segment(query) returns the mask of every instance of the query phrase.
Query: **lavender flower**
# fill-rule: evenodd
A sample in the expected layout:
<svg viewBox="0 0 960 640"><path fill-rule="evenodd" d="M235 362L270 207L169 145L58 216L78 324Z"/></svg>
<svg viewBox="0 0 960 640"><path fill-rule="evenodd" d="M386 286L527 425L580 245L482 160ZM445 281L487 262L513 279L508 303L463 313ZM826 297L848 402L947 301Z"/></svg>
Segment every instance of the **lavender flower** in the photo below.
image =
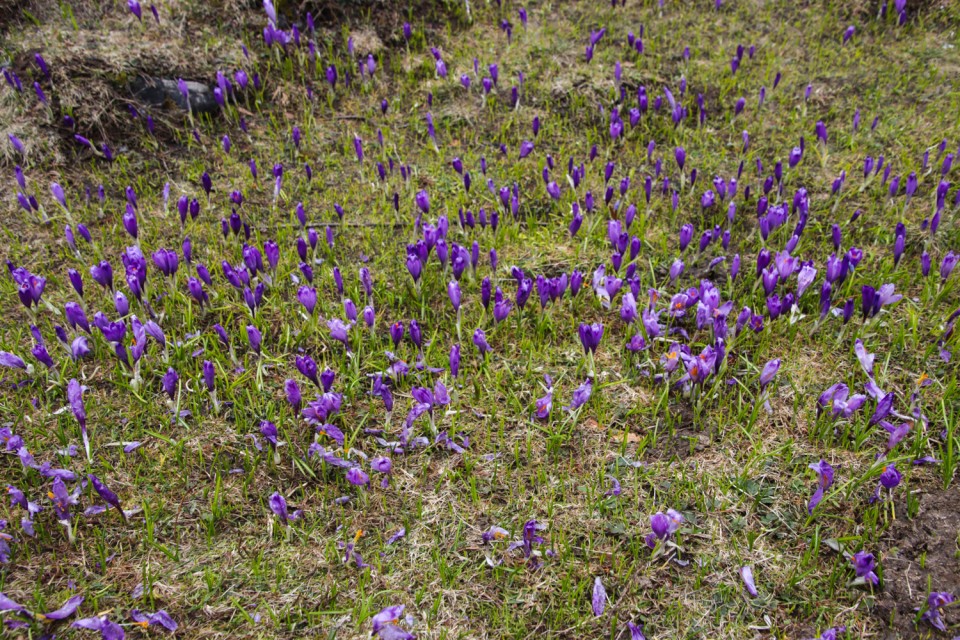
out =
<svg viewBox="0 0 960 640"><path fill-rule="evenodd" d="M596 577L594 583L592 597L592 609L595 617L600 617L603 613L608 599L606 591L601 581L600 577Z"/></svg>
<svg viewBox="0 0 960 640"><path fill-rule="evenodd" d="M817 488L810 500L808 506L808 513L812 514L817 505L820 503L826 491L832 486L834 479L834 470L826 461L821 460L817 463L813 463L807 466L817 474L818 482Z"/></svg>
<svg viewBox="0 0 960 640"><path fill-rule="evenodd" d="M493 350L487 341L485 333L481 328L477 328L474 333L472 339L474 344L480 352L482 358L485 359L488 352Z"/></svg>
<svg viewBox="0 0 960 640"><path fill-rule="evenodd" d="M928 595L927 602L927 608L922 615L921 619L926 621L935 628L941 631L948 631L942 617L942 607L955 601L953 594L945 592L932 592Z"/></svg>
<svg viewBox="0 0 960 640"><path fill-rule="evenodd" d="M71 627L101 632L102 640L124 640L124 629L118 624L110 620L105 616L100 616L80 619L73 623Z"/></svg>
<svg viewBox="0 0 960 640"><path fill-rule="evenodd" d="M879 579L874 571L876 564L873 554L868 553L861 550L854 554L851 558L851 563L853 564L855 572L857 578L861 578L865 581L875 585L879 584Z"/></svg>
<svg viewBox="0 0 960 640"><path fill-rule="evenodd" d="M670 539L684 521L682 514L672 509L668 509L666 513L658 512L650 518L652 533L648 534L645 539L646 544L652 549L656 547L658 541L666 541Z"/></svg>
<svg viewBox="0 0 960 640"><path fill-rule="evenodd" d="M750 565L741 567L740 571L739 571L741 578L748 593L752 597L757 597L758 595L753 575L752 567Z"/></svg>
<svg viewBox="0 0 960 640"><path fill-rule="evenodd" d="M289 512L287 503L284 497L279 492L275 492L268 498L268 505L271 510L284 526L289 527L292 522L300 518L302 514L301 510Z"/></svg>
<svg viewBox="0 0 960 640"><path fill-rule="evenodd" d="M165 610L161 609L152 614L146 614L134 608L129 614L135 623L145 629L151 626L158 626L169 632L175 632L178 628L178 624L173 619ZM154 5L151 5L152 10Z"/></svg>
<svg viewBox="0 0 960 640"><path fill-rule="evenodd" d="M759 380L760 382L761 390L766 388L776 375L779 370L781 362L780 359L774 359L765 364L761 372Z"/></svg>

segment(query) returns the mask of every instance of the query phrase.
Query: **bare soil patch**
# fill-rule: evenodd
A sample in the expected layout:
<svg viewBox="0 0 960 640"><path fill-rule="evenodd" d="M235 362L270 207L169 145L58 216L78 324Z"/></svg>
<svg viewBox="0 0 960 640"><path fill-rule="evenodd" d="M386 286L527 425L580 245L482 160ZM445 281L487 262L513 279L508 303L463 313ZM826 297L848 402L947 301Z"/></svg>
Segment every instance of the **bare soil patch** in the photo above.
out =
<svg viewBox="0 0 960 640"><path fill-rule="evenodd" d="M929 591L946 591L956 595L960 594L960 550L957 545L960 534L960 491L953 487L920 496L919 512L913 519L898 519L884 537L885 550L881 562L883 573L883 589L877 600L875 613L888 627L886 638L954 637L960 630L960 608L949 606L943 609L943 619L950 633L938 632L923 620L917 627L914 623L917 615L916 609L924 605ZM898 513L906 514L906 504L899 504Z"/></svg>

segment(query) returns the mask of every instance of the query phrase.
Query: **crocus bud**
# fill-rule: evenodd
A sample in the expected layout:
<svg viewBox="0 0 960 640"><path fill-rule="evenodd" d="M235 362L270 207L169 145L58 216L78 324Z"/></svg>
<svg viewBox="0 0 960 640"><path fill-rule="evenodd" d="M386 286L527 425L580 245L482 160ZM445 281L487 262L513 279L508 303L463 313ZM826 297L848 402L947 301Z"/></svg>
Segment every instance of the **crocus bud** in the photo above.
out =
<svg viewBox="0 0 960 640"><path fill-rule="evenodd" d="M124 228L130 236L136 240L138 237L138 224L135 211L132 205L128 202L125 212L122 217L122 223Z"/></svg>

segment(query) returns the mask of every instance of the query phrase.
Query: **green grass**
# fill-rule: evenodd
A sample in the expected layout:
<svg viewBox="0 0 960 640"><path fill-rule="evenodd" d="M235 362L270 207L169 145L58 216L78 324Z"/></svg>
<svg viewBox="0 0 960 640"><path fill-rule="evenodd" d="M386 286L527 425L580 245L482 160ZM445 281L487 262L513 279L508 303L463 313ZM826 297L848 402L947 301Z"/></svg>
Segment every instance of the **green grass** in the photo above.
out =
<svg viewBox="0 0 960 640"><path fill-rule="evenodd" d="M521 27L514 5L473 4L469 25L458 2L443 6L448 22L417 20L409 47L390 33L374 79L344 87L347 24L318 31L316 65L303 49L284 56L262 45L263 12L162 6L160 28L146 12L143 30L119 3L105 5L105 18L53 7L0 38L1 59L22 60L36 46L52 61L55 108L77 114L79 132L120 152L110 164L49 133L62 116L37 107L30 88L37 70L18 67L25 93L0 92L11 131L26 131L28 187L55 222L45 227L17 208L13 181L1 203L6 259L48 279L44 298L59 309L76 297L65 274L70 267L85 275L85 308L115 317L112 298L87 273L94 261L108 258L135 314L148 316L125 287L119 254L131 241L120 222L127 184L138 193L140 242L150 264L147 289L169 343L167 353L150 343L136 385L95 329L91 357L74 364L58 346L53 328L64 320L42 305L33 316L18 304L14 280L0 277L0 347L34 363L37 375L5 369L0 414L40 461L101 477L135 513L125 524L114 511L76 520L77 543L69 544L45 494L51 482L8 453L0 463L1 478L43 506L33 539L19 532L20 507L0 506L13 538L10 562L0 567L0 591L35 611L55 610L73 592L87 597L79 613L129 623L129 609L168 610L186 637L363 637L371 633L370 617L388 605L405 603L419 638L624 637L626 621L643 622L648 637L812 637L829 626L846 625L851 638L880 633L885 624L870 610L881 591L854 585L851 565L835 548L873 552L882 571L891 523L914 516L922 494L955 491L960 403L955 366L938 355L947 317L960 303L956 273L941 283L939 261L960 244L953 186L936 236L920 229L934 209L940 139L954 153L960 137L956 8L911 10L908 24L828 3L744 3L646 4L532 3L528 28ZM797 216L762 240L754 212L763 180L804 136L803 163L783 172L785 201L801 186L810 194L810 219L794 253L819 269L796 311L729 339L720 372L690 394L659 383L660 360L675 338L698 354L714 334L683 319L689 338L664 336L636 356L623 349L631 332L619 318L620 297L604 310L589 287L593 269L610 258L603 201L605 162L617 163L610 185L631 178L624 204L636 203L640 288L669 296L709 278L727 300L767 315L763 291L754 278L757 251L785 247ZM405 268L406 244L416 241L414 193L430 192L430 222L447 215L450 242L481 246L480 266L463 277L461 378L450 385L453 399L436 428L470 441L463 454L438 445L394 456L390 487L353 488L340 470L307 455L315 435L284 399L283 380L296 377L307 401L314 390L293 365L301 352L335 370L344 408L335 420L351 449L382 456L370 428L395 441L411 404L410 386L433 386L434 376L416 372L394 388L396 407L388 428L382 401L370 394L370 374L387 369L389 349L413 367L418 353L408 337L395 349L387 331L394 321L421 323L426 364L443 368L458 331L445 288L452 275L431 256L417 290ZM196 116L199 144L182 114L156 111L157 138L113 104L98 114L85 99L75 48L91 32L137 47L183 47L174 76L213 79L216 69L258 71L265 83L216 116ZM857 337L876 355L876 381L908 415L913 391L930 427L915 427L888 457L905 475L893 501L869 502L882 468L888 434L869 422L874 400L847 420L817 417L816 396L838 381L861 393L866 379L852 350ZM242 264L242 240L219 234L232 189L245 195L240 211L256 246L276 240L282 257L262 306L252 315L222 274L220 260ZM581 293L541 308L536 292L497 327L480 303L480 280L487 274L514 299L513 264L532 276L586 272ZM834 222L843 229L843 248L860 247L865 258L833 295L834 306L856 297L855 319L819 318L818 296ZM208 309L189 299L185 263L169 284L150 263L153 249L179 247L185 234L215 280ZM374 278L375 333L355 326L348 356L322 320L344 315L332 268L342 269L346 297L366 305L357 269L366 265ZM296 300L298 201L319 235L314 272L319 301L312 321ZM680 187L672 148L683 145L699 176L693 190L686 180L675 211L656 182L649 206L642 194L650 139L672 187ZM592 400L573 415L562 410L588 371L576 333L579 322L603 322ZM608 114L618 95L612 74L622 60L627 111L644 84L652 110L611 143ZM896 176L917 172L920 187L910 204L861 174L864 156L884 155ZM484 545L480 535L495 524L517 539L531 518L545 525L538 571L505 541ZM645 544L652 514L676 508L686 519L675 540L683 566ZM699 198L713 176L734 177L742 160L735 222L726 223L725 205L703 214ZM65 186L72 223L85 222L96 241L73 255L61 235L67 216L48 194L51 180ZM860 286L891 282L905 298L867 322L860 319ZM82 380L95 458L88 465L65 391L70 378ZM666 85L676 94L683 76L689 115L678 127L651 106ZM836 468L836 482L812 516L806 504L818 481L806 466L823 458ZM275 490L305 514L286 535L266 504ZM567 234L571 204L590 189L599 203L574 239ZM159 380L169 365L181 374L177 408L190 414L173 421ZM30 323L37 323L57 364L50 373L30 358ZM500 64L499 88L483 101L472 58ZM676 286L667 275L685 222L697 228ZM460 209L501 213L499 229L460 230ZM520 189L519 221L504 212L485 179ZM252 446L262 419L279 428L279 459ZM544 374L553 376L555 395L549 421L532 419ZM214 414L202 385L201 362L214 361L220 411ZM175 209L181 193L201 201L200 217L181 228ZM732 232L728 251L717 242L698 255L699 234L715 225ZM551 200L540 177L550 153L562 198ZM774 357L784 363L765 395L758 386L760 369ZM589 604L596 575L611 599L602 618ZM907 228L906 254L896 268L891 255L897 221ZM535 115L542 121L533 155L516 160ZM263 334L263 356L249 352L243 327L252 322ZM588 171L576 193L564 178L569 157ZM469 337L482 326L494 351L482 360ZM751 564L760 596L749 598L737 573ZM356 548L369 567L344 562L343 548L361 531ZM436 78L429 46L441 47L450 76ZM729 65L738 44L757 46L733 75ZM643 56L625 47L626 32L645 30ZM589 65L583 59L589 33L607 27ZM469 193L449 165L458 156L474 180ZM273 164L285 165L282 191L273 201ZM390 159L399 166L381 184L374 164ZM518 109L508 102L519 71L525 75ZM925 248L933 257L932 275L923 279L918 263ZM341 76L332 93L322 74L334 62ZM706 97L707 125L698 126L697 93ZM103 502L86 488L75 511ZM211 328L218 322L233 338L228 351ZM426 112L436 120L437 149L427 135ZM830 132L825 151L816 140L817 120ZM743 258L739 278L728 278L732 255ZM841 170L848 175L839 197L829 192ZM497 27L503 17L514 23L511 43ZM365 161L357 164L353 136L364 140ZM214 181L209 199L199 184L205 170ZM55 454L70 443L81 447L74 459ZM295 124L304 136L298 151L289 138ZM89 86L114 72L112 57ZM622 484L620 497L606 495L613 477ZM15 161L4 139L4 175ZM491 275L488 253L496 248L500 267ZM413 435L432 435L421 417ZM149 63L135 56L116 69ZM857 34L840 45L849 23ZM924 455L940 464L913 466ZM385 544L403 526L405 538Z"/></svg>

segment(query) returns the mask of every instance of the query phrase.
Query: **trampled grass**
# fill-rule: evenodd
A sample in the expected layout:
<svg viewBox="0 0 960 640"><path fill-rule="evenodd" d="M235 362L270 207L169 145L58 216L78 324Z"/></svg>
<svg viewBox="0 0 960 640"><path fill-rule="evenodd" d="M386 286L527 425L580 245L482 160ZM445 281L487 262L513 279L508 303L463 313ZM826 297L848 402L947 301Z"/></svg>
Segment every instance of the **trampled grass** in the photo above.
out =
<svg viewBox="0 0 960 640"><path fill-rule="evenodd" d="M12 500L1 505L0 608L10 637L134 637L172 630L179 637L585 638L849 637L951 637L960 633L960 618L944 593L960 596L957 348L958 206L960 15L951 3L843 3L730 2L476 4L424 3L408 10L280 4L275 8L183 2L136 6L36 3L18 6L0 39L4 256L11 270L0 278L2 475ZM224 104L210 114L141 104L128 89L136 75L192 80L218 87Z"/></svg>

